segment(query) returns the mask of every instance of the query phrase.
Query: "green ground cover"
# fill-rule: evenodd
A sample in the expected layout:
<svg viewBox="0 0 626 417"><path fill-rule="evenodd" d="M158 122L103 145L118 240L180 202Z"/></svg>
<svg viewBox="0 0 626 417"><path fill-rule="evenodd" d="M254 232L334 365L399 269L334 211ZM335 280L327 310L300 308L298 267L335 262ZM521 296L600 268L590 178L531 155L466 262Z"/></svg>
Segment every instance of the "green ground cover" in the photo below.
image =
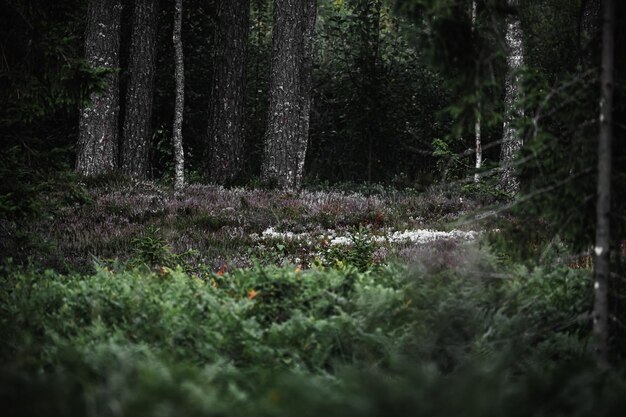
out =
<svg viewBox="0 0 626 417"><path fill-rule="evenodd" d="M590 359L591 270L568 266L558 252L540 267L514 263L490 247L486 230L462 239L472 229L489 227L489 222L463 224L464 215L479 206L448 190L428 194L387 189L376 193L325 191L294 193L198 186L177 194L154 184L131 185L110 183L52 188L41 202L41 216L8 224L11 239L4 240L6 255L0 274L0 401L11 415L254 416L328 415L333 416L432 415L615 415L623 405L624 378L619 367L608 373L598 372ZM435 227L445 232L435 240L401 240L417 231L436 236ZM26 242L24 254L14 250L18 242ZM80 200L66 198L67 192L83 196Z"/></svg>

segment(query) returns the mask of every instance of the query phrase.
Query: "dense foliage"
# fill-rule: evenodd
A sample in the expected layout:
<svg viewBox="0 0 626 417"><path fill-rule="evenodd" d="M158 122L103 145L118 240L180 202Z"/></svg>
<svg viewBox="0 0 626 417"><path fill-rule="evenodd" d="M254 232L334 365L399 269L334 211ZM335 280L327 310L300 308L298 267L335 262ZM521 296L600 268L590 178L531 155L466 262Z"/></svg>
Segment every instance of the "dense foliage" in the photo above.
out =
<svg viewBox="0 0 626 417"><path fill-rule="evenodd" d="M143 266L133 269L99 268L94 275L65 275L3 266L1 298L2 370L2 400L7 410L50 415L82 415L87 412L145 415L289 415L301 411L310 416L322 412L339 415L443 415L461 408L465 415L483 415L488 410L523 416L524 412L566 414L576 406L583 416L591 398L606 400L598 415L612 415L622 403L619 383L613 387L587 370L568 382L558 379L585 366L587 354L588 271L566 269L502 270L481 253L483 270L472 273L465 268L440 270L394 267L361 273L353 269L300 271L294 268L258 268L197 277L187 275L180 270L161 267L155 273Z"/></svg>

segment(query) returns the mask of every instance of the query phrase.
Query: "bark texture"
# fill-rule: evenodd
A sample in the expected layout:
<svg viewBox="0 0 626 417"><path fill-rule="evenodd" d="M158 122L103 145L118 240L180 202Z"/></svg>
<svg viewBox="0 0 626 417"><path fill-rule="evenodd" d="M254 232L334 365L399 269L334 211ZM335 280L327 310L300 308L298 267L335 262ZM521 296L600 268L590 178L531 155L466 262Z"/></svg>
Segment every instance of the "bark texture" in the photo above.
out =
<svg viewBox="0 0 626 417"><path fill-rule="evenodd" d="M603 0L602 53L601 84L600 113L600 129L598 149L597 219L596 227L594 300L593 321L593 331L595 339L595 351L598 364L602 369L609 366L609 333L608 329L609 317L608 301L609 291L610 263L610 217L611 195L611 171L612 167L611 148L613 132L612 123L614 76L614 53L615 5L613 0Z"/></svg>
<svg viewBox="0 0 626 417"><path fill-rule="evenodd" d="M305 159L309 136L310 124L310 116L312 101L313 71L314 56L313 45L313 41L315 34L315 27L317 15L317 0L303 1L303 27L304 36L302 42L302 57L300 69L300 75L301 83L300 93L301 113L299 121L299 128L302 146L302 156L298 159L296 184L295 189L300 187L304 169Z"/></svg>
<svg viewBox="0 0 626 417"><path fill-rule="evenodd" d="M480 180L480 175L478 171L482 168L482 150L481 129L481 125L480 102L478 105L475 123L475 152L476 156L475 161L475 166L476 172L474 175L474 182L479 184Z"/></svg>
<svg viewBox="0 0 626 417"><path fill-rule="evenodd" d="M480 176L478 171L482 168L482 149L481 126L481 104L479 99L476 106L475 133L475 152L476 156L475 163L476 172L474 176L474 182L476 183L480 182ZM475 33L477 22L477 0L472 0L472 29ZM475 84L478 95L480 95L480 77L479 79L480 62L477 60L476 69Z"/></svg>
<svg viewBox="0 0 626 417"><path fill-rule="evenodd" d="M77 149L76 172L85 175L96 175L117 170L118 140L119 97L119 76L117 72L119 65L120 30L122 5L120 0L90 0L88 4L88 14L85 38L85 56L87 61L92 68L105 68L112 71L105 76L106 88L100 93L93 93L90 98L90 102L81 109L79 125L79 133Z"/></svg>
<svg viewBox="0 0 626 417"><path fill-rule="evenodd" d="M173 39L175 55L175 80L176 84L175 99L175 111L173 127L173 140L175 163L175 171L174 186L177 191L181 189L185 186L184 167L184 151L182 141L182 130L185 92L184 57L182 41L182 22L183 4L182 0L176 0L173 35Z"/></svg>
<svg viewBox="0 0 626 417"><path fill-rule="evenodd" d="M284 189L300 189L308 141L311 100L312 68L312 43L315 25L317 4L316 0L274 0L273 17L274 21L272 55L272 67L270 81L270 98L261 177L264 182Z"/></svg>
<svg viewBox="0 0 626 417"><path fill-rule="evenodd" d="M248 41L250 5L250 0L219 0L217 8L217 20L215 38L214 69L211 90L211 99L209 107L209 158L208 171L211 181L222 184L230 183L240 174L243 164L244 136L244 101L246 49Z"/></svg>
<svg viewBox="0 0 626 417"><path fill-rule="evenodd" d="M151 129L154 88L155 63L158 15L158 0L135 0L132 35L129 65L129 81L126 96L126 103L121 156L121 170L126 174L135 178L144 179L148 177L149 169L149 159L151 147Z"/></svg>
<svg viewBox="0 0 626 417"><path fill-rule="evenodd" d="M506 20L506 44L508 49L507 64L507 73L505 83L505 117L503 127L503 134L500 159L501 169L501 178L500 182L502 190L511 194L516 194L519 189L519 181L516 175L514 164L514 160L522 146L522 140L513 125L514 120L524 115L516 105L521 93L521 79L520 70L524 64L523 35L521 23L517 15L509 15ZM509 6L517 6L517 0L509 0Z"/></svg>

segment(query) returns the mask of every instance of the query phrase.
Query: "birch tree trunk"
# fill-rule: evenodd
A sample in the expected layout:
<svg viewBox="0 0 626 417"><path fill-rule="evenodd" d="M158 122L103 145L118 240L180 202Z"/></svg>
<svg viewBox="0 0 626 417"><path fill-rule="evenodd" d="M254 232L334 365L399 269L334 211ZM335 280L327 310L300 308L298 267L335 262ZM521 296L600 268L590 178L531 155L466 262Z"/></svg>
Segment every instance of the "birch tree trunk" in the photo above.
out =
<svg viewBox="0 0 626 417"><path fill-rule="evenodd" d="M611 156L613 96L614 80L614 53L615 5L613 0L603 0L602 52L600 115L600 128L598 150L597 218L596 230L595 259L595 268L593 324L593 332L595 340L595 352L598 365L602 368L607 368L609 364L608 352L609 338L608 324L609 320L608 301L610 269L610 216L611 194L611 176L612 160Z"/></svg>
<svg viewBox="0 0 626 417"><path fill-rule="evenodd" d="M482 166L482 152L481 129L481 105L480 98L478 98L476 106L475 133L475 151L476 155L475 166L476 172L474 176L474 182L476 183L480 182L480 176L478 172ZM477 22L477 0L472 0L472 29L475 33ZM479 76L480 64L478 61L476 65L475 85L477 94L480 94L479 88L480 81Z"/></svg>
<svg viewBox="0 0 626 417"><path fill-rule="evenodd" d="M522 145L522 140L512 123L523 115L522 111L518 109L516 105L521 93L521 79L520 70L524 64L523 49L523 34L520 20L518 16L509 14L506 20L506 44L508 49L507 64L507 73L505 83L505 112L503 128L503 135L500 154L501 176L500 182L502 190L511 194L516 194L519 189L519 181L515 173L514 161ZM510 6L516 6L519 0L508 0Z"/></svg>
<svg viewBox="0 0 626 417"><path fill-rule="evenodd" d="M303 176L305 159L308 144L310 124L310 116L312 101L313 71L314 54L313 47L313 41L315 34L315 27L317 15L317 0L304 1L303 19L304 29L303 27L304 36L302 43L302 60L300 68L300 75L301 83L300 94L301 112L299 120L299 134L301 138L302 156L298 159L296 184L296 188L300 188L302 176Z"/></svg>
<svg viewBox="0 0 626 417"><path fill-rule="evenodd" d="M208 171L211 181L222 184L230 183L241 173L243 162L244 138L244 100L246 51L249 33L250 0L219 0L217 7L217 21L215 35L214 69L211 88L211 100L209 106L209 158Z"/></svg>
<svg viewBox="0 0 626 417"><path fill-rule="evenodd" d="M270 97L261 176L263 182L285 189L300 189L308 141L312 60L312 42L316 17L316 0L274 0L273 18L274 22L273 32L272 65L270 80Z"/></svg>
<svg viewBox="0 0 626 417"><path fill-rule="evenodd" d="M88 63L92 68L105 68L112 71L105 76L106 88L100 93L93 93L90 98L91 102L83 107L80 112L79 131L77 150L76 171L83 175L97 175L117 170L118 140L119 97L119 77L118 72L119 60L121 13L122 7L121 0L90 0L88 4L88 17L85 38L85 56Z"/></svg>
<svg viewBox="0 0 626 417"><path fill-rule="evenodd" d="M175 55L175 80L176 84L175 99L175 111L173 127L173 140L175 163L175 168L174 189L179 190L185 187L184 168L184 151L182 141L182 128L183 120L185 91L184 58L182 40L182 24L183 4L182 0L176 0L175 5L175 11L173 35L173 39Z"/></svg>
<svg viewBox="0 0 626 417"><path fill-rule="evenodd" d="M150 151L151 147L151 129L154 88L155 62L158 15L158 0L135 0L129 70L130 77L126 97L126 102L121 159L121 168L124 173L135 178L144 179L148 177Z"/></svg>

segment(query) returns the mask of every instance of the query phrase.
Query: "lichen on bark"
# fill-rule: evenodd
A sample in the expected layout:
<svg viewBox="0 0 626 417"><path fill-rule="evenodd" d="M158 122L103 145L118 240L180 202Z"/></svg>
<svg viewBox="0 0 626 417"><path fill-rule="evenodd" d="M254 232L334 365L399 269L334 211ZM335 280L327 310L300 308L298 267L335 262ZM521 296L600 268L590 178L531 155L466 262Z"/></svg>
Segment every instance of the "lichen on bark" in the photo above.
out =
<svg viewBox="0 0 626 417"><path fill-rule="evenodd" d="M516 174L515 159L522 146L522 139L514 125L514 121L523 116L523 111L518 105L521 94L521 71L524 64L523 35L520 19L517 15L511 14L506 19L506 33L505 38L507 49L507 71L505 83L505 111L503 127L503 134L501 146L500 163L501 167L500 184L502 190L512 195L516 194L519 189L519 181ZM517 0L509 0L509 5L513 7L517 4Z"/></svg>
<svg viewBox="0 0 626 417"><path fill-rule="evenodd" d="M270 81L270 97L267 128L264 143L264 154L261 177L263 182L281 188L298 190L301 185L308 141L310 103L311 97L312 47L317 7L316 0L274 0L274 19L271 76Z"/></svg>
<svg viewBox="0 0 626 417"><path fill-rule="evenodd" d="M211 181L221 184L232 183L241 172L243 164L244 136L244 107L246 50L248 41L250 5L250 0L219 0L217 7L217 19L215 33L215 44L213 62L214 67L211 85L211 98L209 107L208 148L208 175Z"/></svg>
<svg viewBox="0 0 626 417"><path fill-rule="evenodd" d="M149 159L151 147L152 121L152 112L154 89L155 63L157 31L158 23L158 0L135 0L129 67L129 81L126 95L125 112L123 131L121 159L120 163L122 172L134 178L143 179L147 178L149 173Z"/></svg>
<svg viewBox="0 0 626 417"><path fill-rule="evenodd" d="M119 76L118 72L119 62L120 30L122 5L121 0L90 0L88 4L88 15L85 36L85 59L93 69L105 69L109 71L105 76L106 87L100 92L91 94L89 103L83 106L80 112L79 129L77 148L76 171L80 174L89 176L107 173L117 169L118 140L119 96Z"/></svg>
<svg viewBox="0 0 626 417"><path fill-rule="evenodd" d="M176 88L175 111L173 127L173 141L175 162L174 183L175 190L179 190L185 187L184 164L184 152L182 140L182 130L184 106L184 91L185 85L184 62L184 57L182 39L182 22L183 4L182 0L176 0L175 7L175 13L173 35L173 39L175 54L175 74Z"/></svg>

